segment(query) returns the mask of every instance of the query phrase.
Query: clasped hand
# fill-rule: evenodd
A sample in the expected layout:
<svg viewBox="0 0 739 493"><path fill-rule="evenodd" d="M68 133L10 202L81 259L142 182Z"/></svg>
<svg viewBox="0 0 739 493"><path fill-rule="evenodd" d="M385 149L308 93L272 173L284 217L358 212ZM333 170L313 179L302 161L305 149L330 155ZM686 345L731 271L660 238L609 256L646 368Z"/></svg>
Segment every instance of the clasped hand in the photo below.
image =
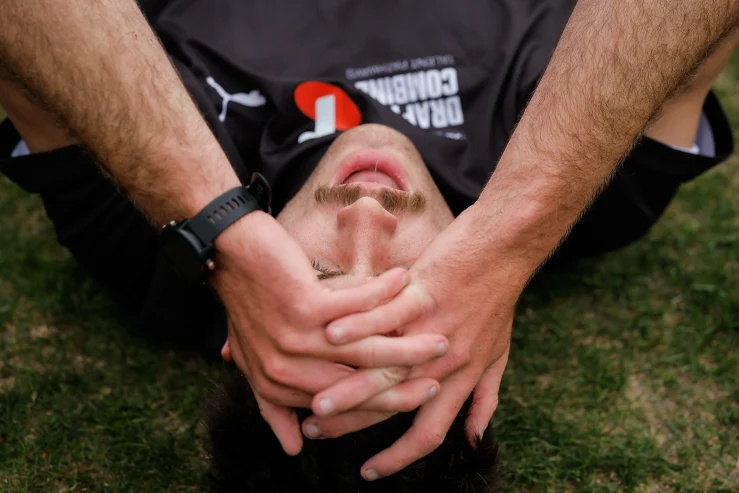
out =
<svg viewBox="0 0 739 493"><path fill-rule="evenodd" d="M332 290L318 280L305 254L279 224L267 215L249 216L250 230L261 232L258 236L232 234L219 248L219 272L213 283L229 313L229 339L223 351L224 359L233 359L246 376L255 393L261 412L288 454L300 453L303 438L294 407L312 408L314 415L304 421L302 432L312 438L340 436L372 425L397 413L419 409L411 429L392 446L366 462L361 472L368 481L390 475L433 451L442 441L465 400L474 392L473 403L467 421L467 433L471 442L484 431L497 405L498 390L508 357L513 308L524 283L506 269L487 264L483 243L469 243L470 217L462 215L434 240L409 271L394 269L355 288Z"/></svg>

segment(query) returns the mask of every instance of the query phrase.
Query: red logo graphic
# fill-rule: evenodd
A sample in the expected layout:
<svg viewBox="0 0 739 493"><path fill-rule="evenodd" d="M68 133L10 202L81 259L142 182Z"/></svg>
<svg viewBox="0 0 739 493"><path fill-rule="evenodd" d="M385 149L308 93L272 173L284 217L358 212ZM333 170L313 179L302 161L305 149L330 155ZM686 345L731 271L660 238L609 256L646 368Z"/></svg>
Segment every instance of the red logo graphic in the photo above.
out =
<svg viewBox="0 0 739 493"><path fill-rule="evenodd" d="M296 89L294 96L297 107L309 118L313 120L317 120L317 111L316 104L319 99L328 96L334 96L335 102L335 115L336 129L341 130L347 130L357 126L361 123L362 117L361 113L358 107L342 89L331 84L317 81L308 81L300 84Z"/></svg>
<svg viewBox="0 0 739 493"><path fill-rule="evenodd" d="M308 131L301 134L298 139L299 143L333 134L338 130L347 130L357 126L361 123L362 117L360 110L345 92L338 87L327 83L315 81L309 81L300 84L296 89L294 95L296 104L300 111L315 122L314 130Z"/></svg>

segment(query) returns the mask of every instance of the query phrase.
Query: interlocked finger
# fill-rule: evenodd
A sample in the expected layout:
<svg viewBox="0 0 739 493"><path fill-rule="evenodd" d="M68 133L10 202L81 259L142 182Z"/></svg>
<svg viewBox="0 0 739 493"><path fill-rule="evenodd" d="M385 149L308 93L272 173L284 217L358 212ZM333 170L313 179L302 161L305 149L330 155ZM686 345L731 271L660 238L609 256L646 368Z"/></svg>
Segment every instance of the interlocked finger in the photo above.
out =
<svg viewBox="0 0 739 493"><path fill-rule="evenodd" d="M259 363L245 358L242 346L243 342L237 337L230 337L228 344L231 355L238 367L246 377L255 394L259 394L261 398L275 405L289 407L298 407L309 408L313 398L313 394L271 380L265 375L263 369L259 367ZM330 365L336 368L336 381L350 374L351 369L340 371L340 365Z"/></svg>
<svg viewBox="0 0 739 493"><path fill-rule="evenodd" d="M430 379L416 379L406 381L364 402L354 410L327 417L312 416L306 420L303 425L304 434L310 438L333 438L357 431L382 421L397 413L413 411L433 398L437 395L440 387L437 381Z"/></svg>
<svg viewBox="0 0 739 493"><path fill-rule="evenodd" d="M387 303L379 306L363 313L354 313L334 321L327 326L326 333L327 340L333 344L344 344L362 339L369 336L387 334L393 331L411 323L429 311L432 304L420 287L412 285L405 289L396 297Z"/></svg>
<svg viewBox="0 0 739 493"><path fill-rule="evenodd" d="M460 409L471 392L464 383L468 377L462 373L459 373L445 381L440 393L437 397L421 407L408 431L389 448L374 456L362 466L361 473L366 479L374 479L378 477L384 477L395 473L419 459L427 455L440 446Z"/></svg>
<svg viewBox="0 0 739 493"><path fill-rule="evenodd" d="M313 399L312 410L318 416L325 417L346 411L355 407L365 401L395 386L404 380L410 371L409 367L388 367L384 368L362 369L343 379L330 388L317 394Z"/></svg>
<svg viewBox="0 0 739 493"><path fill-rule="evenodd" d="M436 334L419 334L419 335L399 337L373 336L342 346L332 346L324 341L318 345L326 344L327 348L320 347L315 350L321 357L355 367L370 368L397 366L413 366L420 365L444 355L448 348L448 340L443 336ZM326 354L319 354L324 348Z"/></svg>
<svg viewBox="0 0 739 493"><path fill-rule="evenodd" d="M306 437L314 439L323 438L336 438L355 431L366 428L389 418L397 413L394 412L360 411L351 411L339 415L321 419L314 417L307 418L302 424L302 429L303 433Z"/></svg>
<svg viewBox="0 0 739 493"><path fill-rule="evenodd" d="M436 396L440 389L440 385L438 381L428 378L419 378L405 381L390 389L369 399L361 404L358 409L370 411L389 412L409 412L414 410L425 404Z"/></svg>
<svg viewBox="0 0 739 493"><path fill-rule="evenodd" d="M328 322L350 314L368 311L384 303L398 294L408 285L409 279L408 273L405 269L394 268L365 283L355 287L333 290L325 300L321 300L324 307L320 314L322 319Z"/></svg>

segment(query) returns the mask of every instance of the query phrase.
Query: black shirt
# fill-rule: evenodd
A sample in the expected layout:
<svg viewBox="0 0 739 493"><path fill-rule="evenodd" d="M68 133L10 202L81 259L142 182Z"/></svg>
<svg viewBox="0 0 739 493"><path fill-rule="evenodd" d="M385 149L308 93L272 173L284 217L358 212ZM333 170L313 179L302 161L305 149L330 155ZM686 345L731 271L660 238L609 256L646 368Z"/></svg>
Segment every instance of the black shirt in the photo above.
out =
<svg viewBox="0 0 739 493"><path fill-rule="evenodd" d="M275 190L275 211L279 210L302 185L338 132L360 123L381 123L401 131L414 142L455 215L474 203L500 157L521 110L546 65L574 5L574 0L427 0L419 1L376 0L369 2L343 0L263 1L222 0L173 0L153 23L190 91L244 182L251 171L263 172ZM317 132L320 137L299 141L300 135L317 130L314 114L316 95L324 94L333 89L337 132ZM308 84L298 91L302 82L320 81L331 85ZM224 113L224 95L229 101Z"/></svg>

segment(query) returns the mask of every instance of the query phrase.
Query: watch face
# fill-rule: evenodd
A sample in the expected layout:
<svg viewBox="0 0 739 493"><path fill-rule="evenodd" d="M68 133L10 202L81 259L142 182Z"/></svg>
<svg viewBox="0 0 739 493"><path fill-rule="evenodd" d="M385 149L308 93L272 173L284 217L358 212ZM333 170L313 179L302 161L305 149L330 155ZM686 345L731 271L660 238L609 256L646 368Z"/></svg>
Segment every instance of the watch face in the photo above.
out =
<svg viewBox="0 0 739 493"><path fill-rule="evenodd" d="M162 249L177 274L186 282L192 284L202 284L206 278L203 265L203 261L200 255L201 249L197 240L188 232L176 227L165 227L162 232Z"/></svg>

